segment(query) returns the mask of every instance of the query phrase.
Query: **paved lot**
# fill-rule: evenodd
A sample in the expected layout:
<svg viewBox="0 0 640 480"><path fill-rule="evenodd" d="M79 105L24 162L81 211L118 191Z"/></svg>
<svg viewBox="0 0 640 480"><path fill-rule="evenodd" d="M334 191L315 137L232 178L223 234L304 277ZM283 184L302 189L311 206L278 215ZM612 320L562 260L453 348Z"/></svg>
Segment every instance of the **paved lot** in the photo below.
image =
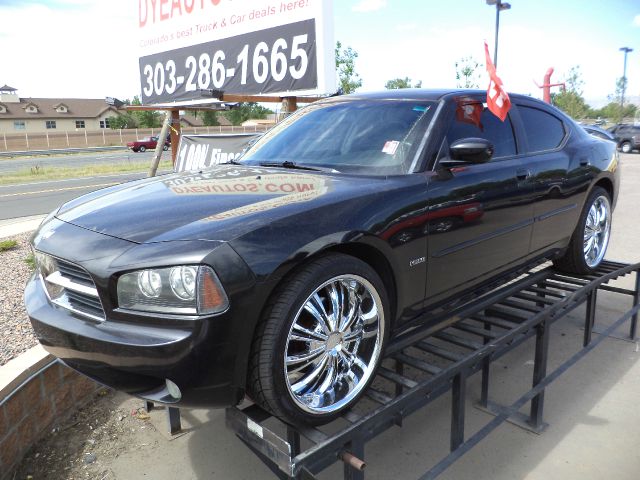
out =
<svg viewBox="0 0 640 480"><path fill-rule="evenodd" d="M640 394L640 355L638 344L607 338L601 345L568 371L547 390L545 412L549 428L540 436L525 432L509 424L504 424L445 473L441 478L459 480L566 479L597 480L605 478L620 480L637 480L640 476L640 415L637 410ZM162 431L164 427L162 412L152 412L152 428L135 428L113 440L104 440L100 446L108 452L108 442L127 447L116 455L99 456L94 467L110 479L244 479L271 478L270 473L225 426L223 411L192 410L182 412L187 433L170 441ZM407 420L404 428L393 428L366 446L367 479L417 478L447 452L449 438L449 395L445 395ZM615 218L608 258L630 262L640 262L638 208L640 201L640 155L624 155L623 160L623 185ZM493 368L492 399L504 402L515 400L530 385L533 366L533 350L531 341L500 360ZM583 309L579 309L553 327L550 352L550 370L579 349L582 338ZM491 418L474 408L472 402L479 397L480 379L477 374L468 383L467 435L471 434ZM631 304L621 304L610 295L599 295L597 323L604 326L613 320ZM128 411L141 403L118 393L104 408ZM321 478L332 479L342 474L342 467L338 465L322 473ZM631 287L633 279L629 277L619 284Z"/></svg>

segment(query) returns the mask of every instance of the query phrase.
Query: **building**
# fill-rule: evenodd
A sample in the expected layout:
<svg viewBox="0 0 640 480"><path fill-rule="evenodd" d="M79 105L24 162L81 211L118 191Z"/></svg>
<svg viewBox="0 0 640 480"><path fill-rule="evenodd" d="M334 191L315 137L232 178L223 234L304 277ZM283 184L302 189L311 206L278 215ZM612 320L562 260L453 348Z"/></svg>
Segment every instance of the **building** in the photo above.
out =
<svg viewBox="0 0 640 480"><path fill-rule="evenodd" d="M36 133L73 132L92 131L109 128L108 117L116 115L117 111L114 107L107 105L104 99L50 98L20 98L15 88L5 85L0 88L0 133Z"/></svg>

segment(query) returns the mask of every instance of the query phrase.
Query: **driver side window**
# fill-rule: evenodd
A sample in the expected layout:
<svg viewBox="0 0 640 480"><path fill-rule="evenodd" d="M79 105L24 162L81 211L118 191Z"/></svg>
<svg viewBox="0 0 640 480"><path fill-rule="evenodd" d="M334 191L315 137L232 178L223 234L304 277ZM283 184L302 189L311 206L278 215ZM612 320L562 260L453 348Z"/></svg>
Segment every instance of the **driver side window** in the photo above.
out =
<svg viewBox="0 0 640 480"><path fill-rule="evenodd" d="M491 142L494 147L494 153L491 160L516 155L516 144L512 124L508 115L503 122L486 108L481 101L457 101L455 116L447 131L446 138L449 146L455 141L463 138L476 137L483 138Z"/></svg>

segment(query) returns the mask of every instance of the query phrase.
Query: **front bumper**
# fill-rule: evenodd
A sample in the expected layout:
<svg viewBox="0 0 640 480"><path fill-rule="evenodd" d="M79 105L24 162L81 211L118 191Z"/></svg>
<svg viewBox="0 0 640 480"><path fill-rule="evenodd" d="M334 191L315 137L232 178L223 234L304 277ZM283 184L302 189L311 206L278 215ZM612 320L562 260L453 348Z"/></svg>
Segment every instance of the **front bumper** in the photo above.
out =
<svg viewBox="0 0 640 480"><path fill-rule="evenodd" d="M49 302L38 273L34 273L27 284L25 291L25 305L35 332L44 348L75 370L107 386L147 399L185 406L199 406L222 407L236 404L242 399L243 390L233 385L233 370L229 365L234 365L236 345L225 340L230 339L227 326L230 321L226 314L191 323L188 327L144 325L110 321L95 322ZM182 394L181 400L173 399L166 391L165 382L167 378L180 387Z"/></svg>

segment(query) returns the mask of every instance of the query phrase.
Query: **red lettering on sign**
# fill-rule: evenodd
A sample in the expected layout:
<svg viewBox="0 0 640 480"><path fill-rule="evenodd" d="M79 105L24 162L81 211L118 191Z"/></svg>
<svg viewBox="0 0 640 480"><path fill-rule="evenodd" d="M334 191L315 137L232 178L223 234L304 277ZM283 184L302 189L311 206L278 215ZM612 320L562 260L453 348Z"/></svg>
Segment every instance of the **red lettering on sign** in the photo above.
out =
<svg viewBox="0 0 640 480"><path fill-rule="evenodd" d="M197 4L195 0L138 0L139 8L139 27L142 28L148 25L158 22L166 21L176 17L180 17L184 14L190 14L195 10L195 6L198 5L200 10L204 10L212 6L216 6L220 4L222 0L200 0Z"/></svg>

